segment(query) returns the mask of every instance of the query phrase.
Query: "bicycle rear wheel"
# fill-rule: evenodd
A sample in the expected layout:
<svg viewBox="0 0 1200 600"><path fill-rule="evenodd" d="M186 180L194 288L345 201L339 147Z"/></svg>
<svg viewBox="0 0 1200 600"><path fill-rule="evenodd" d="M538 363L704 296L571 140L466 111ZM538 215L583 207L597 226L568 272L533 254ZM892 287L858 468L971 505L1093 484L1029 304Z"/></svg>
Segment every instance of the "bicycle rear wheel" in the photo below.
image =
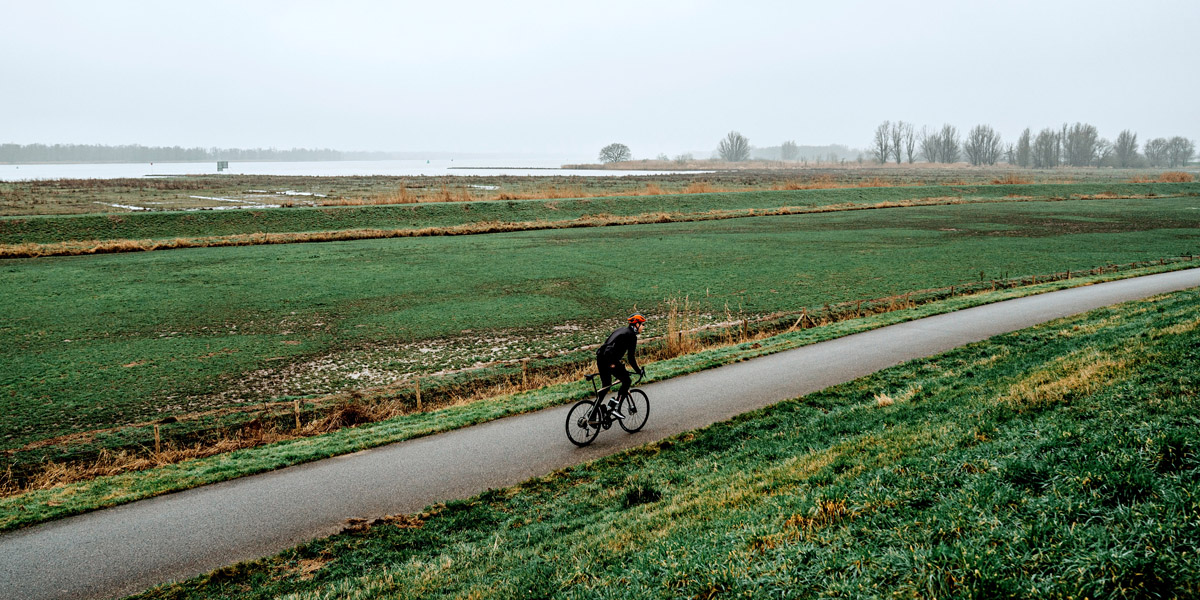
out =
<svg viewBox="0 0 1200 600"><path fill-rule="evenodd" d="M625 419L619 420L620 425L626 432L633 433L638 431L643 428L648 418L649 410L649 403L647 395L639 389L631 389L628 397L620 403L620 409L625 413Z"/></svg>
<svg viewBox="0 0 1200 600"><path fill-rule="evenodd" d="M597 436L601 428L601 415L597 413L594 401L584 400L575 404L568 413L566 421L566 433L569 440L574 444L581 447L590 444Z"/></svg>

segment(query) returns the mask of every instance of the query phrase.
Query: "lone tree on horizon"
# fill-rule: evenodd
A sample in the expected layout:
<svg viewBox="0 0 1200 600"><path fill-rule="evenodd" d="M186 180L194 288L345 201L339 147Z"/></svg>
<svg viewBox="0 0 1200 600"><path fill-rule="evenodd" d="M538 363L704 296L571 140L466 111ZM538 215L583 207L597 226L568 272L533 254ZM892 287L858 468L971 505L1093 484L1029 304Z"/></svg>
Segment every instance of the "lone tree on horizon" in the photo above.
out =
<svg viewBox="0 0 1200 600"><path fill-rule="evenodd" d="M603 163L610 163L626 161L631 159L632 155L629 147L624 144L618 143L612 143L602 148L599 154L599 160Z"/></svg>
<svg viewBox="0 0 1200 600"><path fill-rule="evenodd" d="M748 138L735 131L731 131L719 144L718 153L722 160L729 162L740 162L748 160L750 156L750 147Z"/></svg>

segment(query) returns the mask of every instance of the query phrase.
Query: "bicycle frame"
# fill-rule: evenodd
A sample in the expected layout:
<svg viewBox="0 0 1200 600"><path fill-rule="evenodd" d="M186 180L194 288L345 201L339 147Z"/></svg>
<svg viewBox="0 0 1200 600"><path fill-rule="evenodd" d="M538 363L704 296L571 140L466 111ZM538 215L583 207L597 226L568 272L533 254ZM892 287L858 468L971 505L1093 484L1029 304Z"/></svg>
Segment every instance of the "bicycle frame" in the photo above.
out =
<svg viewBox="0 0 1200 600"><path fill-rule="evenodd" d="M605 404L604 399L608 391L621 384L620 380L604 387L597 385L599 373L584 375L588 381L592 383L595 398L578 401L568 412L566 426L568 439L577 446L586 446L594 440L600 429L607 429L615 422ZM629 402L630 415L642 415L633 426L626 425L625 417L617 421L626 432L633 433L641 430L645 423L649 410L648 398L644 392L632 386L642 382L645 376L643 371L635 382L631 380L629 394L623 397L618 396L618 402ZM635 406L635 395L641 398L640 404ZM575 436L573 427L577 427L580 431Z"/></svg>
<svg viewBox="0 0 1200 600"><path fill-rule="evenodd" d="M619 381L615 381L611 384L602 388L596 386L599 379L599 373L589 374L584 376L593 386L594 391L598 401L603 399L602 394L606 393L613 388L623 383ZM631 388L641 383L644 378L643 373L637 373L638 377L637 381L631 381Z"/></svg>

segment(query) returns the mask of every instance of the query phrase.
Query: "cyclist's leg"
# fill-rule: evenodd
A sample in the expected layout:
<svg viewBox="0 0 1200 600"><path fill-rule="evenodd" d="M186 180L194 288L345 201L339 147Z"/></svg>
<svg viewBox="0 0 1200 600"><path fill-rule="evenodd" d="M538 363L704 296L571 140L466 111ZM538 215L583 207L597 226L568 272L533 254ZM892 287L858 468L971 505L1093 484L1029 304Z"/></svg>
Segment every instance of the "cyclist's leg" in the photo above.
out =
<svg viewBox="0 0 1200 600"><path fill-rule="evenodd" d="M612 384L613 372L611 369L611 365L604 363L598 360L597 364L599 376L601 381L601 389L606 388Z"/></svg>
<svg viewBox="0 0 1200 600"><path fill-rule="evenodd" d="M631 374L627 371L623 363L617 363L612 373L621 384L617 398L619 400L627 396L632 386Z"/></svg>

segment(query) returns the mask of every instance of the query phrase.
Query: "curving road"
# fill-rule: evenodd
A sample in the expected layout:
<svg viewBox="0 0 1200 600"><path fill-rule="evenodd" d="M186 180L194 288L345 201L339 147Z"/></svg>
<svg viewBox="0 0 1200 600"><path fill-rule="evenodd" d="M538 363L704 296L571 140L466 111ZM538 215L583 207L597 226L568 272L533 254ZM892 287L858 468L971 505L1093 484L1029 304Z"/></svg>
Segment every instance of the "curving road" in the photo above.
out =
<svg viewBox="0 0 1200 600"><path fill-rule="evenodd" d="M592 446L577 450L563 434L566 406L511 417L460 430L155 498L0 535L0 598L109 598L135 593L156 584L199 574L236 562L273 554L304 541L337 532L347 518L418 512L430 504L470 496L688 430L854 379L912 359L933 355L972 342L1107 305L1200 286L1200 268L1083 287L998 303L892 326L645 386L653 405L645 430L632 436L615 429L602 433Z"/></svg>

